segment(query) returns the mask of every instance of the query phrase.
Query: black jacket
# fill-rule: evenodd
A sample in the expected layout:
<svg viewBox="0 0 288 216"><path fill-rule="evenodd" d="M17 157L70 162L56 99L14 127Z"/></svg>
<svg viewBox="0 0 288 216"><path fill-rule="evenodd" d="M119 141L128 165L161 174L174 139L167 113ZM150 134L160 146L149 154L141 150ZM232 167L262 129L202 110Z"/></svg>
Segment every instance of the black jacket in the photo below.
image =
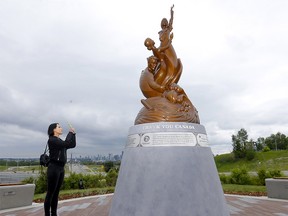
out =
<svg viewBox="0 0 288 216"><path fill-rule="evenodd" d="M76 145L76 135L71 132L69 132L66 137L65 141L55 136L53 136L49 137L48 144L49 148L50 162L54 163L53 162L63 166L66 164L67 160L67 149L72 148L74 148Z"/></svg>

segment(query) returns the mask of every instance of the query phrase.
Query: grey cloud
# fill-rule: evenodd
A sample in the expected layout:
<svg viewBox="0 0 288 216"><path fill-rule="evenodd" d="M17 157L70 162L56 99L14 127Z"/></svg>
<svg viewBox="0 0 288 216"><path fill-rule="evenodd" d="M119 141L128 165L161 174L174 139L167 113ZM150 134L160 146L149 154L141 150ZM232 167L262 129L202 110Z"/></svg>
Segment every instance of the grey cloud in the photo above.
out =
<svg viewBox="0 0 288 216"><path fill-rule="evenodd" d="M25 1L13 0L0 2L0 144L1 148L0 157L10 156L37 157L44 147L47 139L46 131L49 124L54 121L61 123L67 133L69 121L76 128L79 146L72 152L76 155L96 153L118 153L122 151L129 127L133 125L135 117L142 106L140 100L144 97L139 88L139 79L141 71L146 67L146 58L152 54L142 45L146 37L152 37L159 46L158 35L160 20L169 15L169 7L160 2L151 1L139 2L127 1L97 2L91 0L77 1ZM187 2L175 3L175 16L173 45L184 66L183 74L179 82L199 112L201 122L206 128L213 152L229 152L231 148L231 134L243 127L247 128L252 136L265 136L279 130L284 134L287 123L287 96L282 92L287 92L287 53L288 45L286 41L287 35L285 28L287 17L287 3L281 2L270 3L261 1L221 2L216 4L212 1L206 0L196 5ZM126 10L126 4L133 6L134 10ZM112 3L118 6L114 8L109 7Z"/></svg>

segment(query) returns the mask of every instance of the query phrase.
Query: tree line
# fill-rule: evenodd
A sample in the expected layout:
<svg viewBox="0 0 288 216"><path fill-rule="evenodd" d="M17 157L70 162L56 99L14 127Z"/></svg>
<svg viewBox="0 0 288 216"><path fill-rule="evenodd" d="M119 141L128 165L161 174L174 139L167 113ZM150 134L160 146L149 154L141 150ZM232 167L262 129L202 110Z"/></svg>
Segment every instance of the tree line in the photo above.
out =
<svg viewBox="0 0 288 216"><path fill-rule="evenodd" d="M288 138L286 135L279 132L275 134L272 134L268 137L260 137L256 139L258 140L249 139L247 131L243 128L241 128L237 133L236 135L232 135L232 141L233 151L235 159L246 158L251 161L254 157L256 152L260 151L281 150L287 150L288 148Z"/></svg>

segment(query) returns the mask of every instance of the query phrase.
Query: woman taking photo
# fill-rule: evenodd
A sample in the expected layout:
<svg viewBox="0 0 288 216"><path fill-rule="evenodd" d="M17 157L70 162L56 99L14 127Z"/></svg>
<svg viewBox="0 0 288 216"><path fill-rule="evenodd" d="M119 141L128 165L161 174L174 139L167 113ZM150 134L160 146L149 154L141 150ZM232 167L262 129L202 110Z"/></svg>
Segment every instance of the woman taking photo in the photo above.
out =
<svg viewBox="0 0 288 216"><path fill-rule="evenodd" d="M50 216L50 209L51 211L51 216L57 216L58 197L61 186L63 182L65 173L64 172L64 167L67 161L67 149L76 147L76 139L75 132L74 128L70 128L69 132L66 137L65 141L59 138L62 133L62 129L59 123L52 123L48 128L48 137L49 135L48 143L50 159L50 162L47 169L47 193L45 198L44 205L45 216Z"/></svg>

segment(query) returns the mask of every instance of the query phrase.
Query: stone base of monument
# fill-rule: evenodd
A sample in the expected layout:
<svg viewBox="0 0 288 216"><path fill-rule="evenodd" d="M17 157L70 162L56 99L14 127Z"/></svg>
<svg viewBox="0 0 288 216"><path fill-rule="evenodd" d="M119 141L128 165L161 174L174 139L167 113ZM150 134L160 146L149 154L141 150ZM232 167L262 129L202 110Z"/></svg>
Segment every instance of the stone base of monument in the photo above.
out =
<svg viewBox="0 0 288 216"><path fill-rule="evenodd" d="M127 144L124 153L110 212L110 216L218 216L225 216L229 214L222 188L211 150L207 145L208 143L205 129L202 125L187 123L151 123L149 124L136 125L130 128Z"/></svg>

